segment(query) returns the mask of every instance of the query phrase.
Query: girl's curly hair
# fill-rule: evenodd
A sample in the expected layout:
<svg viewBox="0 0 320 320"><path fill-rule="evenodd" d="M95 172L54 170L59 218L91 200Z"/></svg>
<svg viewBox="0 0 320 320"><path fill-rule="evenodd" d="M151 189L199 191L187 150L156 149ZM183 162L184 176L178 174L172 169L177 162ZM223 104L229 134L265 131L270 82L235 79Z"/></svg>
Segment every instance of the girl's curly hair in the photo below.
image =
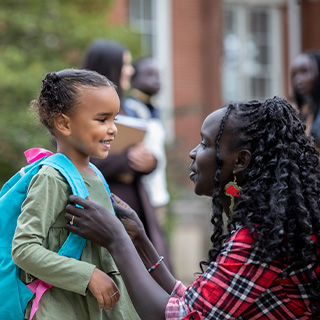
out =
<svg viewBox="0 0 320 320"><path fill-rule="evenodd" d="M226 112L221 122L220 129L216 137L216 158L217 168L214 178L214 193L212 197L213 210L212 221L214 229L211 239L213 246L209 251L209 260L200 262L201 268L216 260L224 241L237 226L247 226L254 237L254 245L260 248L264 262L269 262L279 258L304 265L312 263L316 266L320 265L320 172L320 166L319 155L315 148L313 139L305 134L305 127L299 119L297 112L285 99L275 97L264 102L252 101L245 103L231 104L226 107ZM244 147L251 152L251 160L249 165L243 173L244 183L232 216L227 226L227 234L223 234L222 207L219 199L220 189L219 178L223 162L220 156L220 139L225 130L234 136L232 148ZM320 280L315 280L316 303L319 303ZM316 238L316 242L311 239L311 234ZM232 119L232 127L229 123L228 118Z"/></svg>
<svg viewBox="0 0 320 320"><path fill-rule="evenodd" d="M108 87L114 87L113 83L104 76L94 71L71 69L66 69L58 72L47 73L44 79L39 98L31 102L31 104L36 110L41 122L51 133L54 128L54 122L53 120L55 115L61 113L68 115L72 114L72 113L79 102L78 93L79 89L86 86L97 87L107 86Z"/></svg>

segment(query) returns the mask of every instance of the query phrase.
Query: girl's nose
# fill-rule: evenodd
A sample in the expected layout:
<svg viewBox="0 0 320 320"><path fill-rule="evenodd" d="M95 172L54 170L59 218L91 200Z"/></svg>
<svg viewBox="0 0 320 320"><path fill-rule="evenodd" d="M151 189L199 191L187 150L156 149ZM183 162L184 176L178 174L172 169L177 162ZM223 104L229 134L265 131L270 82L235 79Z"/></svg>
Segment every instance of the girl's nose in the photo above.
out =
<svg viewBox="0 0 320 320"><path fill-rule="evenodd" d="M116 136L118 130L114 122L108 129L108 131L107 131L109 135L112 135Z"/></svg>

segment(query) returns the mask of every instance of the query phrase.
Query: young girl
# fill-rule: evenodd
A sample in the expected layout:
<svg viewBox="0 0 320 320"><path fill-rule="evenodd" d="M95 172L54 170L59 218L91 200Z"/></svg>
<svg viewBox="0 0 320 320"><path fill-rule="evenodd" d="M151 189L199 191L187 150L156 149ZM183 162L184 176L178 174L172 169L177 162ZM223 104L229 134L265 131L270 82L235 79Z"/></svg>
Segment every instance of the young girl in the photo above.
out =
<svg viewBox="0 0 320 320"><path fill-rule="evenodd" d="M70 320L107 319L139 319L128 295L122 279L112 258L106 249L87 241L79 261L56 254L69 235L65 227L65 209L71 190L65 178L56 170L44 165L30 183L28 194L21 211L13 242L13 260L21 269L21 279L27 284L38 278L54 286L44 293L41 299L34 319L66 319ZM91 198L108 208L112 209L111 201L102 182L89 165L89 157L105 158L108 154L111 142L115 138L117 131L114 120L119 111L119 98L112 83L107 78L92 71L67 69L56 73L49 73L45 77L39 99L33 103L36 107L41 121L57 141L57 152L61 152L69 158L81 174ZM29 319L32 301L30 301L26 310L25 319Z"/></svg>

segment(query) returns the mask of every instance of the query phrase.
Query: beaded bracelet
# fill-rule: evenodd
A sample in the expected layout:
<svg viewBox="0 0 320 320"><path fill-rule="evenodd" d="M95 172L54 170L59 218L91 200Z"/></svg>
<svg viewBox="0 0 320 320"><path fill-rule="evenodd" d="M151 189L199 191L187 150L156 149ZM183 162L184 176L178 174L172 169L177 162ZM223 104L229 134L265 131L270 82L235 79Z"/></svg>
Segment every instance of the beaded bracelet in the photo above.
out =
<svg viewBox="0 0 320 320"><path fill-rule="evenodd" d="M148 272L151 272L157 268L161 263L164 258L165 257L161 256L160 257L156 264L155 264L148 269Z"/></svg>

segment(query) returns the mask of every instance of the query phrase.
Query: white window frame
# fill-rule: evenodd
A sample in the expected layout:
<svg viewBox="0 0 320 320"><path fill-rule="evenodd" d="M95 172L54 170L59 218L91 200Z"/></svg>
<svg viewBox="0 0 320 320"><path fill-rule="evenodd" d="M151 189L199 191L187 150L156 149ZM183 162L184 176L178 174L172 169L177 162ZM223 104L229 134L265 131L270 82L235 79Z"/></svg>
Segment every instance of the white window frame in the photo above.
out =
<svg viewBox="0 0 320 320"><path fill-rule="evenodd" d="M238 23L236 34L239 41L238 42L239 49L237 53L239 55L237 66L233 69L228 68L228 64L224 63L222 69L222 94L224 102L249 100L255 98L260 100L277 95L278 96L283 96L283 58L283 35L281 21L281 13L278 5L283 4L283 0L260 0L256 1L252 0L224 0L224 9L233 7ZM251 77L248 65L254 61L250 59L248 44L249 36L247 22L247 18L252 10L262 10L267 12L270 18L269 45L271 51L270 62L270 69L267 70L268 74L265 79L270 79L270 87L265 97L254 96L251 89L250 81ZM233 87L236 90L227 91L228 85L231 81L234 81ZM232 85L228 87L233 88Z"/></svg>
<svg viewBox="0 0 320 320"><path fill-rule="evenodd" d="M171 143L175 140L173 102L172 57L172 31L171 12L172 0L133 0L139 3L140 10L143 10L144 1L150 1L152 10L151 15L151 21L147 21L143 19L139 21L135 19L134 20L130 14L130 23L131 27L137 30L142 36L142 49L150 53L158 63L161 73L161 91L159 95L159 104L163 111L161 115L166 131L166 142ZM151 35L152 39L151 44L151 48L147 48L144 39L143 39L146 34ZM132 0L130 2L130 9L132 4Z"/></svg>

